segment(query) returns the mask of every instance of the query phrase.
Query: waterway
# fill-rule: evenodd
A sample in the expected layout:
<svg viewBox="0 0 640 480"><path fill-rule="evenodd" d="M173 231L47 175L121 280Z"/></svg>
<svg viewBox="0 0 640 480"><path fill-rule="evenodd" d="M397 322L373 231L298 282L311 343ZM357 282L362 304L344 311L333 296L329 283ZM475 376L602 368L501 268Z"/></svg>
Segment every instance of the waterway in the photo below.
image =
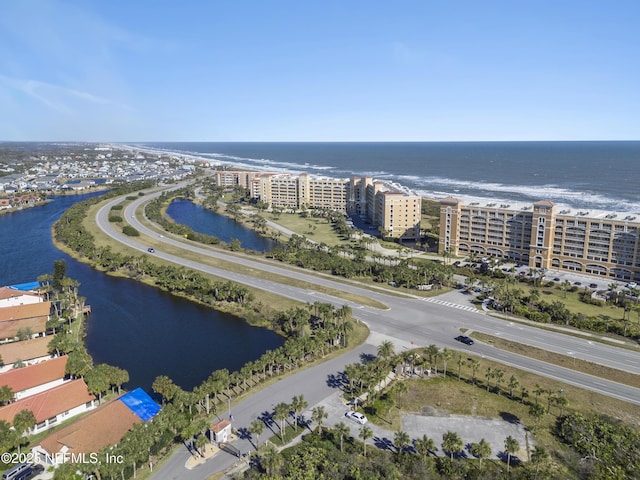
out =
<svg viewBox="0 0 640 480"><path fill-rule="evenodd" d="M267 350L283 345L283 339L271 331L251 326L237 317L203 307L131 280L111 277L75 260L54 247L51 237L51 226L68 207L89 195L58 197L48 204L0 216L0 286L33 281L40 275L52 272L54 260L64 259L67 265L67 275L81 282L79 292L93 309L87 325L86 346L95 363L108 363L126 369L130 375L130 382L124 387L131 388L140 386L151 393L151 384L158 375L167 375L183 388L190 389L199 384L214 370L224 368L235 371L249 361L255 360Z"/></svg>
<svg viewBox="0 0 640 480"><path fill-rule="evenodd" d="M254 250L262 252L270 251L275 245L274 241L261 236L254 231L223 215L216 213L188 200L182 199L177 199L172 202L167 209L167 214L178 223L186 225L197 232L209 235L214 236L225 242L229 242L234 238L240 241L242 247L248 249Z"/></svg>

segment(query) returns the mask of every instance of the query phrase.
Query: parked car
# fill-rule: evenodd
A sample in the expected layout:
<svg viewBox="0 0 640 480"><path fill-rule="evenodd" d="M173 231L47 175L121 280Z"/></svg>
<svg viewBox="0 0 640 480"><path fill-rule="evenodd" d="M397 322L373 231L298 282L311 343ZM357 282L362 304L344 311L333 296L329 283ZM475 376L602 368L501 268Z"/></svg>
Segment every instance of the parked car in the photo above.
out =
<svg viewBox="0 0 640 480"><path fill-rule="evenodd" d="M474 344L474 340L467 336L461 336L455 337L455 340L466 344L468 345L472 345Z"/></svg>
<svg viewBox="0 0 640 480"><path fill-rule="evenodd" d="M353 421L362 425L366 424L368 421L367 417L361 413L352 411L346 411L345 416Z"/></svg>

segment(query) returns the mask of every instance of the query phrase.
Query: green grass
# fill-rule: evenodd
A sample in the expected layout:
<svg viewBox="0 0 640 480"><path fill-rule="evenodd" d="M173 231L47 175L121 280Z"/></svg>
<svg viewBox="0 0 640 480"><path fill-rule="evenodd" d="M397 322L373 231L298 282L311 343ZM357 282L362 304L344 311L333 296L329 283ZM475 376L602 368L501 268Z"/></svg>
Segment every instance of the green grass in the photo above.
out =
<svg viewBox="0 0 640 480"><path fill-rule="evenodd" d="M310 240L319 243L323 243L329 246L334 246L344 244L349 242L338 235L333 229L333 225L325 219L315 218L304 218L297 214L284 213L276 217L272 214L268 213L261 214L264 218L280 225L296 233L301 236L305 236Z"/></svg>
<svg viewBox="0 0 640 480"><path fill-rule="evenodd" d="M602 315L606 315L613 319L622 319L624 310L620 307L608 305L602 306L587 304L579 300L579 292L573 292L567 291L565 296L565 292L562 291L559 286L549 287L544 286L534 287L521 283L518 286L525 292L525 296L529 295L532 289L537 288L540 293L540 300L549 303L556 301L561 301L572 313L581 313L585 315L594 317Z"/></svg>
<svg viewBox="0 0 640 480"><path fill-rule="evenodd" d="M532 429L538 443L560 453L565 447L552 435L551 431L560 412L559 406L552 404L549 413L545 414L537 427L529 412L529 405L536 402L535 390L538 386L545 391L538 398L539 403L547 407L548 392L553 392L557 396L562 389L562 394L568 401L568 405L563 409L565 414L576 412L604 415L619 419L630 425L637 425L640 420L640 410L638 406L559 382L555 380L494 362L482 358L474 357L481 365L476 374L476 386L471 383L471 369L466 365L462 367L461 381L457 379L457 366L455 360L449 362L447 379L441 375L423 379L400 380L407 386L407 392L398 395L392 386L389 394L390 400L379 404L382 408L373 415L369 415L369 420L387 429L396 431L401 429L401 417L406 414L424 414L427 410L430 414L445 415L450 414L494 418L499 418L507 414L517 418L521 422ZM501 370L505 373L500 395L486 389L485 373L488 367ZM508 381L513 374L521 384L514 391L514 400L509 397ZM523 385L527 392L524 404L521 398ZM491 380L491 387L496 383Z"/></svg>

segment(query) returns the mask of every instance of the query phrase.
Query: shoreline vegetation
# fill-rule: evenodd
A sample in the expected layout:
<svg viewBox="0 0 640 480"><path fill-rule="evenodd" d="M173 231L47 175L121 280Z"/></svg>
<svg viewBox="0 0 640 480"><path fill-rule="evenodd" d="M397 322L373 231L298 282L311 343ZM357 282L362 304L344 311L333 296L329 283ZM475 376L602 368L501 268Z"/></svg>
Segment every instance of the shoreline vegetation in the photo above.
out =
<svg viewBox="0 0 640 480"><path fill-rule="evenodd" d="M562 466L561 470L563 474L573 473L573 471L569 472L566 468L576 468L568 464L566 465L562 462L574 462L575 459L568 460L573 455L566 445L571 445L571 441L566 439L570 436L567 432L564 437L554 441L553 447L549 452L545 452L547 460L544 470L540 470L540 466L536 461L535 464L536 468L535 475L541 474L539 478L551 478L547 475L552 475L559 473L557 469L560 465ZM231 387L231 391L227 390L218 393L219 397L223 397L222 403L225 401L224 398L232 398L234 394L242 392L241 395L248 393L248 390L242 388L244 387L248 388L253 382L260 383L255 380L256 375L259 379L260 374L254 366L249 366L249 365L242 369L251 379L250 381L242 380L237 376L235 378L235 384ZM179 397L179 393L180 389L171 382L159 377L157 385L154 381L154 391L162 395L163 399L167 406L174 405L175 399ZM504 377L504 368L495 366L497 367L487 367L487 391L491 390L492 391L500 396L500 390L499 383ZM300 331L298 326L295 322L291 323L295 315L300 314L300 311L295 312L295 309L290 311L289 318L284 320L282 327L282 330L288 329L290 334L300 335L300 332L307 329L306 325ZM452 462L447 462L445 457L444 460L438 459L433 461L436 462L431 465L431 471L433 472L437 471L440 475L444 475L446 471L451 472L450 468L461 468L459 465L455 467L456 464ZM549 396L549 406L554 402L554 404L560 405L558 398L565 398L551 393L557 391L557 386L552 386L545 390L539 387L538 383L535 383L537 393L536 394L536 401L535 405L538 405L538 396L546 392ZM605 405L598 395L589 393L589 399L596 395L590 406L586 405L579 407L572 415L582 415L582 409L586 409L585 414L592 412L594 407L597 409L599 404L600 408ZM541 433L542 426L538 426L539 420L539 414L542 418L544 415L544 407L542 410L542 414L533 412L533 410L540 410L533 407L529 413L534 419L538 418L535 422L535 427L531 429L535 431L537 435ZM625 420L637 419L637 412L632 408L625 408L621 406L620 411L621 413L623 410L627 411ZM262 478L259 471L253 468L244 478ZM261 466L269 454L262 450L257 458ZM590 463L590 468L595 469L601 468L602 464L595 462ZM521 403L526 403L525 388L522 387ZM550 424L543 429L550 431L546 434L550 434L553 430L553 424ZM190 437L192 440L201 437L201 433L196 433ZM613 411L609 408L605 408L604 411L608 411L610 415L615 415L615 407ZM560 424L560 418L566 419L568 417L561 413L558 418L558 424ZM590 417L586 422L590 425L590 422L601 422ZM534 375L533 378L536 379L540 378L539 382L550 382L546 379L543 379ZM503 376L498 380L496 370L500 370ZM431 477L420 477L423 478L451 478L449 477L429 476ZM198 410L204 408L202 404L198 405L194 404ZM296 455L296 446L292 451L291 455ZM216 374L229 379L231 377L225 377L224 373L220 373ZM307 441L303 442L304 448L308 446ZM524 469L520 474L524 474L529 469ZM402 453L405 448L401 448L397 452ZM290 371L294 371L299 367L297 365ZM493 379L495 382L495 386L489 382ZM601 420L606 425L609 420ZM371 405L367 408L378 408L373 405ZM578 478L568 475L567 475L567 478ZM231 386L234 382L229 381L228 384ZM263 373L266 378L266 368ZM576 417L572 417L572 419L577 422ZM513 397L513 391L512 389L510 396ZM338 355L339 350L333 352ZM579 388L575 395L579 395ZM320 429L320 436L322 436L322 430ZM107 266L103 266L102 268L110 268ZM213 372L212 377L217 373L215 372ZM446 359L444 368L446 369ZM548 407L546 410L548 411L551 407ZM579 403L581 402L574 401L574 403ZM321 318L321 316L317 316L316 318ZM464 468L468 470L469 466ZM531 384L530 380L527 384ZM311 441L314 437L310 437ZM335 436L331 438L335 440ZM414 478L409 476L406 478ZM513 477L517 479L521 477ZM460 368L461 364L457 367ZM473 369L473 366L469 367ZM194 388L194 394L196 393ZM527 389L527 394L529 394Z"/></svg>
<svg viewBox="0 0 640 480"><path fill-rule="evenodd" d="M132 451L127 451L132 442L153 443L142 453L135 453L146 457L119 468L121 475L131 477L136 469L136 462L147 464L152 456L154 465L172 449L175 441L182 442L201 441L209 424L209 417L228 403L234 403L257 388L262 388L271 381L342 353L346 349L362 343L368 335L368 330L364 324L352 321L350 308L346 305L339 309L320 302L305 307L298 304L282 310L276 310L265 304L253 302L253 294L244 286L230 282L217 282L200 273L181 267L164 265L144 254L137 256L123 254L95 244L95 238L84 227L83 222L90 206L104 201L106 196L99 196L76 204L67 210L53 226L52 233L55 244L73 257L109 274L125 275L214 308L222 308L245 319L262 317L261 326L268 326L286 338L284 346L268 351L255 361L247 363L240 371L229 372L225 369L217 370L191 391L184 391L166 376L158 376L152 386L153 391L162 397L162 420L151 422L160 430L143 441L141 432L134 428L115 449L131 459ZM144 193L138 191L153 186L146 183L128 186L106 194L108 198L124 195L131 200ZM108 475L108 467L100 468L102 476Z"/></svg>

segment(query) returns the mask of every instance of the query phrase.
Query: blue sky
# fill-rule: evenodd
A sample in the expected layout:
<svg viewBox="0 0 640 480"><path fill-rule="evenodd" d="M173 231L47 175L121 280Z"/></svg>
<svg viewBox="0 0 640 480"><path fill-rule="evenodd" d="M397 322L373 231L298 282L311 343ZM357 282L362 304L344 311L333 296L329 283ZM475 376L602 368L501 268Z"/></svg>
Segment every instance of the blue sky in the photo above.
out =
<svg viewBox="0 0 640 480"><path fill-rule="evenodd" d="M557 140L640 140L640 27L640 4L637 0L485 1L472 0L342 1L236 1L5 0L0 3L0 141L400 141Z"/></svg>

